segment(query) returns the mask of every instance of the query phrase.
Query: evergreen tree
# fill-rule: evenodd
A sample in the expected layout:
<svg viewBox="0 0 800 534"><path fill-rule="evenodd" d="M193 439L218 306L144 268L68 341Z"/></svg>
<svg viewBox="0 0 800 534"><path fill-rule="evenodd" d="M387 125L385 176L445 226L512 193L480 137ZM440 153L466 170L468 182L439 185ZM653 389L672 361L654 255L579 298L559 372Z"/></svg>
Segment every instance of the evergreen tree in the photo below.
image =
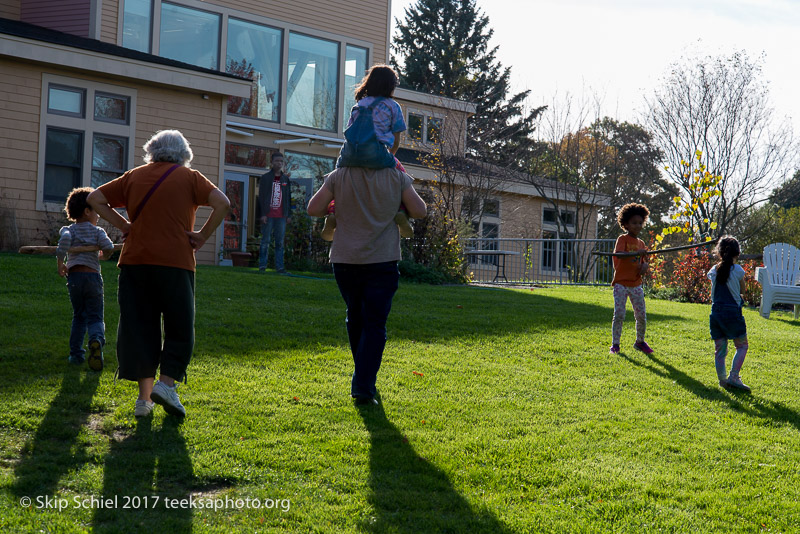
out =
<svg viewBox="0 0 800 534"><path fill-rule="evenodd" d="M770 198L774 204L784 209L790 209L800 206L800 170L797 170L791 178L772 191Z"/></svg>
<svg viewBox="0 0 800 534"><path fill-rule="evenodd" d="M392 45L394 52L392 63L400 75L401 86L416 90L474 103L478 109L468 123L467 153L471 156L503 165L513 165L525 151L533 145L532 135L536 118L545 108L538 108L526 113L524 102L530 91L509 95L510 68L504 68L496 58L497 47L489 48L489 42L493 34L488 17L481 13L474 0L418 0L416 4L405 9L405 21L397 21L398 33Z"/></svg>

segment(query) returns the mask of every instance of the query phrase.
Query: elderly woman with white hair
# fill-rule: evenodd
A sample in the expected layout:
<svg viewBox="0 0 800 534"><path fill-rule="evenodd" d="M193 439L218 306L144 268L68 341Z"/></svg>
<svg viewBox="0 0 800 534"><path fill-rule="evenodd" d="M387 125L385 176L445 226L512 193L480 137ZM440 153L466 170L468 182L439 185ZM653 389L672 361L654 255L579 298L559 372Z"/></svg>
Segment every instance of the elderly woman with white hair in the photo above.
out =
<svg viewBox="0 0 800 534"><path fill-rule="evenodd" d="M92 192L87 200L95 211L121 231L126 237L118 264L120 270L118 296L120 312L117 340L118 375L122 379L137 381L139 390L134 413L138 417L150 415L155 403L162 405L167 413L182 417L186 412L176 392L177 382L184 380L194 346L195 288L195 251L202 247L222 221L230 208L229 200L215 185L199 172L189 167L193 154L185 137L178 130L164 130L156 133L144 146L146 164L135 168ZM196 209L200 206L211 206L211 215L199 231L194 230ZM112 208L126 208L130 221ZM160 369L159 381L155 381L156 371Z"/></svg>

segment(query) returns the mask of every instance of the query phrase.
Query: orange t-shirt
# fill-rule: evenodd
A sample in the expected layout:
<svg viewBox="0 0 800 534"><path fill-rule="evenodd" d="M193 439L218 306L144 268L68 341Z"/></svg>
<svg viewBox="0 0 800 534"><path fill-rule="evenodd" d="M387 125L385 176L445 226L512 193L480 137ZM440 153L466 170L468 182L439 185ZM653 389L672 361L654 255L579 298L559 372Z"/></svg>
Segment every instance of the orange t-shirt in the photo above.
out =
<svg viewBox="0 0 800 534"><path fill-rule="evenodd" d="M615 270L612 286L618 284L629 287L634 287L642 284L642 278L639 270L642 261L647 262L646 256L635 256L631 257L614 257L613 262ZM646 250L645 243L640 239L625 234L618 237L615 246L614 252L634 252L640 250Z"/></svg>
<svg viewBox="0 0 800 534"><path fill-rule="evenodd" d="M209 195L217 187L197 171L182 166L175 169L154 192L134 222L123 246L118 265L156 265L181 268L194 271L196 263L193 249L185 232L194 230L196 209L200 206L208 204ZM116 179L98 188L103 194L112 208L126 207L130 217L151 188L174 163L155 162L132 169Z"/></svg>

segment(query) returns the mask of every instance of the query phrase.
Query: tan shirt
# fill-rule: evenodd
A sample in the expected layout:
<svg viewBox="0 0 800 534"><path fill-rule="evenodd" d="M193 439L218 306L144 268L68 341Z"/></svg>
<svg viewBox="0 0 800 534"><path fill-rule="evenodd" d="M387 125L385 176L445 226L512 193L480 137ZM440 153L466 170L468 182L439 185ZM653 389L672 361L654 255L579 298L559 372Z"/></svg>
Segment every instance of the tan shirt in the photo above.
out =
<svg viewBox="0 0 800 534"><path fill-rule="evenodd" d="M177 167L161 184L152 195L131 227L130 232L124 243L118 265L156 265L195 270L195 255L186 232L194 229L196 209L201 205L208 205L209 194L217 187L197 171L184 167ZM157 162L132 169L116 179L98 188L113 208L125 207L130 216L135 213L139 204L151 188L174 163Z"/></svg>
<svg viewBox="0 0 800 534"><path fill-rule="evenodd" d="M327 175L323 184L332 194L335 200L336 229L330 252L330 263L369 264L401 260L399 229L393 220L401 204L403 192L413 184L410 176L393 168L371 169L352 167L341 167Z"/></svg>

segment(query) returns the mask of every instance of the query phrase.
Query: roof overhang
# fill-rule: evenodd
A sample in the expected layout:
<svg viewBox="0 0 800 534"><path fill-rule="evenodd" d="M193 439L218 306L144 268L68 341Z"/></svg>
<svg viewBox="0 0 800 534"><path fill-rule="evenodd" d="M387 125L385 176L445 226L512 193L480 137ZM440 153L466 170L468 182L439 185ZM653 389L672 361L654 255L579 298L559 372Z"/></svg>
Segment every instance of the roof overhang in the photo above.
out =
<svg viewBox="0 0 800 534"><path fill-rule="evenodd" d="M595 206L604 207L610 206L610 198L606 195L583 189L577 191L566 185L562 186L553 186L547 183L539 183L535 185L531 182L538 179L533 176L528 177L517 174L504 180L497 176L491 189L497 193L513 194L530 197L544 198L560 202L569 202ZM434 171L423 165L416 163L404 163L410 175L421 181L436 181L441 182L441 178ZM461 173L455 172L452 185L469 188L470 181Z"/></svg>
<svg viewBox="0 0 800 534"><path fill-rule="evenodd" d="M99 52L5 34L0 34L0 56L19 61L49 65L78 70L98 75L125 78L141 83L161 85L201 93L207 93L243 97L250 97L252 84L247 80L241 80L226 76L218 76L211 73L194 71L177 67L106 54Z"/></svg>
<svg viewBox="0 0 800 534"><path fill-rule="evenodd" d="M458 111L472 115L476 113L476 105L470 102L462 101L442 96L400 88L396 88L393 95L394 98L417 103Z"/></svg>

